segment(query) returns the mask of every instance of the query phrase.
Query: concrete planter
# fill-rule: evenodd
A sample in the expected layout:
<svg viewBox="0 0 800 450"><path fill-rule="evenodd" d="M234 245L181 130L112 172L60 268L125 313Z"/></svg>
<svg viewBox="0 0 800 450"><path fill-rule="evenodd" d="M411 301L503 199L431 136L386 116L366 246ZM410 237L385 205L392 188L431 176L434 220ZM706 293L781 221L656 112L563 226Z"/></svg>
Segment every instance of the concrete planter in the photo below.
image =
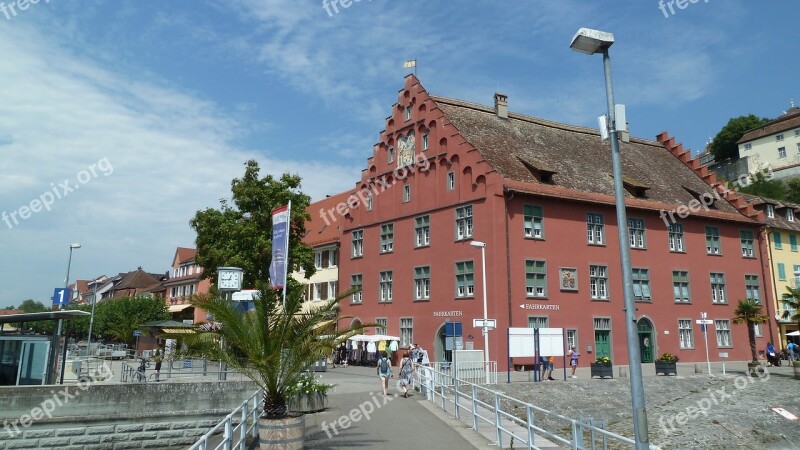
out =
<svg viewBox="0 0 800 450"><path fill-rule="evenodd" d="M313 392L315 393L305 394L288 399L287 404L288 410L294 412L316 412L325 409L328 405L327 394L319 392Z"/></svg>
<svg viewBox="0 0 800 450"><path fill-rule="evenodd" d="M594 363L590 363L591 373L591 378L594 378L596 376L603 378L608 377L613 378L613 365L605 365Z"/></svg>
<svg viewBox="0 0 800 450"><path fill-rule="evenodd" d="M656 375L662 374L666 376L670 374L677 375L676 363L665 362L661 361L655 361Z"/></svg>
<svg viewBox="0 0 800 450"><path fill-rule="evenodd" d="M748 362L747 366L748 370L748 373L752 376L759 376L764 374L765 372L764 366L761 363L757 362Z"/></svg>
<svg viewBox="0 0 800 450"><path fill-rule="evenodd" d="M793 366L794 377L795 379L800 380L800 364L796 364L796 362Z"/></svg>
<svg viewBox="0 0 800 450"><path fill-rule="evenodd" d="M259 418L258 431L259 429L259 448L262 450L300 450L304 448L304 416L301 415L296 417L289 417L281 419L273 419Z"/></svg>

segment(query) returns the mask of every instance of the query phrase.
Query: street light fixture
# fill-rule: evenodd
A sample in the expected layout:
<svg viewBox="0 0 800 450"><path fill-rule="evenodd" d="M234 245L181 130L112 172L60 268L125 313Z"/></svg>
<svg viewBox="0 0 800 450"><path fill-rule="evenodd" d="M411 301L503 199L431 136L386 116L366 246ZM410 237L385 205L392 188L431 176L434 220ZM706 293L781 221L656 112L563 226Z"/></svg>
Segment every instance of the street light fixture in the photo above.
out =
<svg viewBox="0 0 800 450"><path fill-rule="evenodd" d="M486 272L485 253L486 243L472 240L470 244L472 247L481 248L482 270L482 280L483 302L483 324L482 331L484 338L485 369L486 377L486 384L490 384L490 367L489 344L488 334L489 330L488 325L487 290L486 279Z"/></svg>
<svg viewBox="0 0 800 450"><path fill-rule="evenodd" d="M81 248L81 244L77 243L69 244L69 254L67 270L64 284L64 288L68 289L70 269L73 250L76 249ZM60 368L60 384L63 384L65 364L67 349L67 339L65 335ZM63 324L63 319L58 319L56 336L60 340ZM64 310L64 303L69 302L69 298L66 298L65 302L59 303L59 310Z"/></svg>
<svg viewBox="0 0 800 450"><path fill-rule="evenodd" d="M608 49L614 44L614 38L612 33L589 29L581 27L573 37L570 48L575 51L591 55L602 52L603 58L608 114L607 126L610 136L619 245L624 291L624 296L631 392L636 450L645 450L649 448L648 427L642 378L641 359L636 318L636 311L631 269L630 250L628 246L627 225L623 187L622 166L617 133L625 129L625 123L617 124L613 92L610 59Z"/></svg>

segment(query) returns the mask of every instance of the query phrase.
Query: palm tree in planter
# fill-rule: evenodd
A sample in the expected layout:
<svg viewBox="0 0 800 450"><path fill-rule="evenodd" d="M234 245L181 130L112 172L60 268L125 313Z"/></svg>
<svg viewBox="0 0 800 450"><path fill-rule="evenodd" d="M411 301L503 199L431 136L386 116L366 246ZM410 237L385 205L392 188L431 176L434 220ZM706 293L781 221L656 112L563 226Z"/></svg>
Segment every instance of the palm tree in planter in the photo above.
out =
<svg viewBox="0 0 800 450"><path fill-rule="evenodd" d="M347 292L328 302L320 302L319 306L303 309L303 286L290 285L287 291L285 309L280 291L275 291L269 286L262 287L251 311L243 312L232 303L220 298L196 298L192 303L213 316L215 324L194 335L182 335L190 354L220 361L235 369L255 382L263 391L263 412L259 420L260 449L298 449L303 447L304 416L291 417L287 407L288 397L296 385L302 381L304 374L314 362L327 355L340 343L371 325L343 326L339 323L352 317L337 317L338 302L353 293Z"/></svg>
<svg viewBox="0 0 800 450"><path fill-rule="evenodd" d="M760 304L750 298L745 300L739 300L737 307L734 311L735 317L732 321L737 324L746 324L748 331L748 336L752 358L752 362L748 363L748 369L751 373L755 372L756 368L760 366L757 356L755 337L755 325L764 323L768 321L769 317L763 314Z"/></svg>

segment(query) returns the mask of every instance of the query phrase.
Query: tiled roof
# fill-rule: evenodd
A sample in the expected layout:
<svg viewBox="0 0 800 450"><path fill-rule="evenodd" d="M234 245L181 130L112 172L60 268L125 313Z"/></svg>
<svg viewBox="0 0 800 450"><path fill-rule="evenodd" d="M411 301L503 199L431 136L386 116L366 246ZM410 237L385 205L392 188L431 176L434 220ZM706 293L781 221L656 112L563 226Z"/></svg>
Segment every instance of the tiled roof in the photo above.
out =
<svg viewBox="0 0 800 450"><path fill-rule="evenodd" d="M553 122L513 113L506 119L499 118L492 107L441 97L431 97L464 138L477 149L496 172L503 176L506 187L534 194L613 204L614 192L610 146L607 141L602 141L597 130ZM714 194L714 188L697 173L660 142L631 138L629 143L620 142L625 184L644 192L644 196L637 197L626 191L626 205L648 209L671 209L696 199L696 194ZM716 209L702 215L728 219L749 221L735 206L725 200L715 202ZM552 184L539 182L535 170L552 172Z"/></svg>
<svg viewBox="0 0 800 450"><path fill-rule="evenodd" d="M765 222L768 227L795 231L800 232L800 204L758 196L747 194L743 194L744 199L755 208L760 211L764 211ZM766 204L773 205L774 211L774 217L771 218L766 215ZM795 220L791 223L786 216L786 210L790 208L794 211Z"/></svg>
<svg viewBox="0 0 800 450"><path fill-rule="evenodd" d="M314 202L307 207L307 211L310 216L310 220L305 222L306 234L303 238L303 242L312 247L317 247L338 242L341 231L340 227L344 225L345 219L336 210L336 206L340 203L346 203L349 196L355 192L355 190L349 190L341 193L329 196L324 199ZM325 215L327 221L321 217L320 210L325 210Z"/></svg>
<svg viewBox="0 0 800 450"><path fill-rule="evenodd" d="M177 247L175 256L173 260L173 265L178 262L178 264L187 262L195 258L197 251L195 248L191 248Z"/></svg>
<svg viewBox="0 0 800 450"><path fill-rule="evenodd" d="M753 141L757 139L800 127L800 108L793 108L785 114L761 126L751 130L744 134L737 144Z"/></svg>
<svg viewBox="0 0 800 450"><path fill-rule="evenodd" d="M145 288L150 287L160 282L160 280L151 274L147 273L140 269L135 271L125 274L119 284L115 286L114 290Z"/></svg>

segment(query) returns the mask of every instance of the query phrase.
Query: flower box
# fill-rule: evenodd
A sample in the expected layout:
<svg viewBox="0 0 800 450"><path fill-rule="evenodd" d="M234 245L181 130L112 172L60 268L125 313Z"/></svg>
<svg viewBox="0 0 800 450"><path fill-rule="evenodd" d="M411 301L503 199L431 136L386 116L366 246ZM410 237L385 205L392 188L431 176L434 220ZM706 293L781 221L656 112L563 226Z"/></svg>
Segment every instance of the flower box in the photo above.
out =
<svg viewBox="0 0 800 450"><path fill-rule="evenodd" d="M328 404L327 394L320 392L312 392L310 393L297 395L287 399L287 407L289 411L296 412L315 412L320 411L326 408Z"/></svg>
<svg viewBox="0 0 800 450"><path fill-rule="evenodd" d="M655 361L655 365L656 375L662 374L666 376L670 374L677 375L676 363L672 362Z"/></svg>
<svg viewBox="0 0 800 450"><path fill-rule="evenodd" d="M602 364L596 363L590 363L591 373L592 378L596 376L603 378L608 377L613 378L613 366L609 364L609 365Z"/></svg>

